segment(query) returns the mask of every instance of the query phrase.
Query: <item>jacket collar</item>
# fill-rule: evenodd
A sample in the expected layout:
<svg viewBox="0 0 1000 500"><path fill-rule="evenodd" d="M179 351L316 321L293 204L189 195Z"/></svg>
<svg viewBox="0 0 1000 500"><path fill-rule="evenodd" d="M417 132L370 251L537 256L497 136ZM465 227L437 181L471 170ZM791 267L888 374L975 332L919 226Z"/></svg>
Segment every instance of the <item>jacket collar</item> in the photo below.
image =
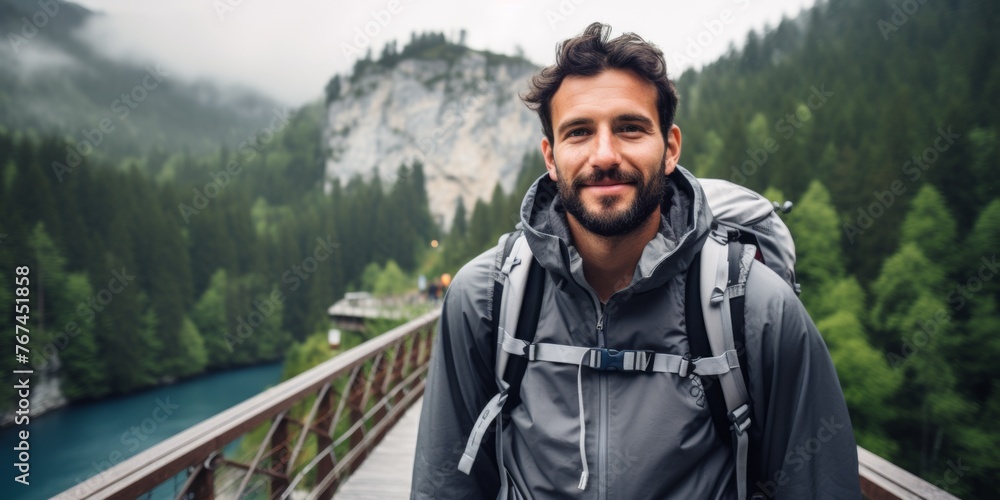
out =
<svg viewBox="0 0 1000 500"><path fill-rule="evenodd" d="M661 223L657 235L646 244L628 289L638 293L661 285L679 272L685 271L692 262L709 230L712 216L701 187L690 172L679 165L670 176L666 194L661 205ZM545 173L530 188L521 205L521 226L534 256L545 269L566 280L573 281L585 289L591 290L584 277L581 257L572 243L564 209L555 183Z"/></svg>

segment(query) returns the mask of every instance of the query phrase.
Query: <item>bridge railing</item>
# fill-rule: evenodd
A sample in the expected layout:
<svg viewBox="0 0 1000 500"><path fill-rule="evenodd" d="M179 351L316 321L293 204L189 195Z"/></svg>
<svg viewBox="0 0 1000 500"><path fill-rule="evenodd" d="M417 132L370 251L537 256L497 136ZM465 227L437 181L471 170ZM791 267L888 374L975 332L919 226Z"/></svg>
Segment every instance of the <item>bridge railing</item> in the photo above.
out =
<svg viewBox="0 0 1000 500"><path fill-rule="evenodd" d="M930 483L863 448L858 447L859 473L861 488L864 498L871 500L920 499L956 500L958 499L937 486Z"/></svg>
<svg viewBox="0 0 1000 500"><path fill-rule="evenodd" d="M344 478L354 470L414 401L422 395L439 308L373 339L194 426L123 462L99 475L60 494L57 498L137 498L172 480L176 483L187 473L186 479L174 494L179 499L241 498L246 497L289 498L294 490L298 499L307 491L309 498L329 498ZM240 437L256 442L264 433L253 456L240 459L225 456L222 449Z"/></svg>
<svg viewBox="0 0 1000 500"><path fill-rule="evenodd" d="M173 494L179 499L244 498L290 498L294 490L296 498L329 498L341 483L360 463L423 391L435 326L440 315L439 308L369 341L217 415L64 492L55 498L137 498L186 472L186 480ZM955 499L942 489L859 447L859 475L865 499ZM251 457L240 460L225 456L221 450L238 438L260 440L259 433L264 435Z"/></svg>

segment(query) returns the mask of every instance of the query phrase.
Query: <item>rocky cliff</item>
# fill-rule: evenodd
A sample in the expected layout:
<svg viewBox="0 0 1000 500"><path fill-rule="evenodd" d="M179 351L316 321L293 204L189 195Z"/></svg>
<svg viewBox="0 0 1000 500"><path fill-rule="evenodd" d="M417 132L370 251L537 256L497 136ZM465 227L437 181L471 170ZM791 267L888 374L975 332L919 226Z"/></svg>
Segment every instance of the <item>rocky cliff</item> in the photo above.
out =
<svg viewBox="0 0 1000 500"><path fill-rule="evenodd" d="M417 57L391 56L396 60L363 61L356 64L354 73L348 77L335 77L327 89L328 121L324 139L329 151L326 164L326 177L345 181L356 174L369 177L377 168L386 185L392 184L399 164L420 160L424 165L431 212L442 227L448 229L459 197L469 209L477 198L487 198L498 181L509 191L514 183L525 152L538 148L542 135L537 116L520 101L518 94L526 89L527 81L538 68L523 59L475 51L454 45L446 45L444 50L424 51Z"/></svg>

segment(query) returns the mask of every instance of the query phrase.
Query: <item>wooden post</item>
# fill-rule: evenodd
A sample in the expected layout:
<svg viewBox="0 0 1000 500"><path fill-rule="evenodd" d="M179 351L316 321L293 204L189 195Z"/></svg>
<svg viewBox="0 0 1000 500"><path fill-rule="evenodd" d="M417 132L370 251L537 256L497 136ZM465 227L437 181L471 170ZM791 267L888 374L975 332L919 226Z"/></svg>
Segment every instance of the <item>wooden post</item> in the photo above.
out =
<svg viewBox="0 0 1000 500"><path fill-rule="evenodd" d="M291 451L288 445L288 422L283 416L279 416L280 420L272 436L270 446L273 451L271 470L284 477L271 477L270 482L270 497L274 498L284 492L289 487L288 475L288 471L292 469L292 465L287 463L290 458Z"/></svg>
<svg viewBox="0 0 1000 500"><path fill-rule="evenodd" d="M331 387L319 406L318 413L321 417L316 421L316 428L321 431L316 433L317 439L317 450L322 451L333 444L332 434L336 431L334 429L330 429L333 421L335 388ZM332 473L334 466L334 461L329 453L323 459L322 457L317 465L316 483L318 483ZM337 484L333 484L319 493L319 498L332 498ZM330 430L330 435L325 431Z"/></svg>
<svg viewBox="0 0 1000 500"><path fill-rule="evenodd" d="M199 500L203 499L210 500L214 499L214 471L210 468L211 464L207 467L205 466L197 467L193 473L195 475L188 494L185 498L190 498Z"/></svg>

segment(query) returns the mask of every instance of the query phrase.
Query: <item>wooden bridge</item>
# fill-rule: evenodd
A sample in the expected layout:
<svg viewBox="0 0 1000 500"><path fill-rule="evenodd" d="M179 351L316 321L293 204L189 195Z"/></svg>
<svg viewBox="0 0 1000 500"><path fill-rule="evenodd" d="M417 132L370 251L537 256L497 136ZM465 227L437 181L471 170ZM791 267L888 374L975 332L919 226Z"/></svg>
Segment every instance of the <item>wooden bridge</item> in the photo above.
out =
<svg viewBox="0 0 1000 500"><path fill-rule="evenodd" d="M369 341L217 415L60 494L57 499L165 497L180 499L247 498L311 499L316 498L361 499L408 499L420 405L435 327L440 314L438 309ZM859 447L859 471L864 497L874 500L891 499L956 498ZM224 453L226 446L239 439L249 442L240 448L256 450L242 457Z"/></svg>

